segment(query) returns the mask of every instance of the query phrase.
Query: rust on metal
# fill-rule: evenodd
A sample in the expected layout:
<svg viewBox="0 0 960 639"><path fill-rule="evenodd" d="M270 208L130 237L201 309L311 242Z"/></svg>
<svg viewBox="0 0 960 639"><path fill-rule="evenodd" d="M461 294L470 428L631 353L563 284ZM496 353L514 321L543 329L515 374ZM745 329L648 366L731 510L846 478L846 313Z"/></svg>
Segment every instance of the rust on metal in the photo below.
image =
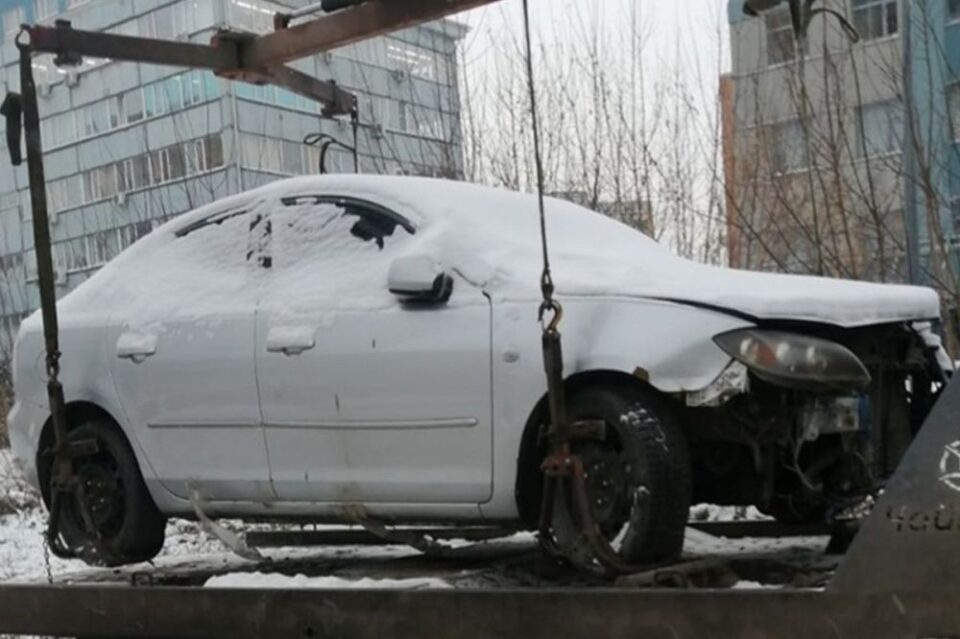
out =
<svg viewBox="0 0 960 639"><path fill-rule="evenodd" d="M368 2L355 7L347 8L322 18L280 29L260 37L243 47L243 65L253 68L268 68L294 60L397 30L439 19L449 15L493 3L498 0L422 0L418 2L405 2L382 0L378 2Z"/></svg>
<svg viewBox="0 0 960 639"><path fill-rule="evenodd" d="M76 65L86 56L170 66L207 69L224 78L258 85L271 84L285 88L297 94L321 102L325 116L348 115L357 111L357 95L342 89L333 81L323 81L279 63L268 65L252 65L245 62L246 48L258 39L256 35L222 30L214 35L210 44L204 44L120 35L74 29L68 20L58 20L53 27L33 25L24 28L30 38L27 46L31 52L55 54L57 65Z"/></svg>

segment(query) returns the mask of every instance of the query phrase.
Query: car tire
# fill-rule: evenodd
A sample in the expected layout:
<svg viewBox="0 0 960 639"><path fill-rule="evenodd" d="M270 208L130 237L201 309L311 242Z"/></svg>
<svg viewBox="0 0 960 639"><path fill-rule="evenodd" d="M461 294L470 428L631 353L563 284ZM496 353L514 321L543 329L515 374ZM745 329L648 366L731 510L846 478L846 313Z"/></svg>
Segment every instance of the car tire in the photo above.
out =
<svg viewBox="0 0 960 639"><path fill-rule="evenodd" d="M73 429L69 432L71 441L95 440L98 452L74 459L74 472L79 475L86 491L86 498L96 525L100 531L104 553L87 554L84 549L93 547L75 499L69 496L63 501L60 519L60 533L68 548L77 552L80 557L102 566L116 566L150 560L162 550L165 536L166 519L155 505L146 487L134 454L126 438L112 422L104 419L92 419Z"/></svg>
<svg viewBox="0 0 960 639"><path fill-rule="evenodd" d="M603 420L606 425L606 437L603 443L582 441L574 442L572 448L584 462L588 495L595 506L595 520L623 563L632 566L654 565L675 559L682 551L691 498L691 464L685 436L666 402L651 390L625 387L587 387L573 392L568 399L568 419L572 422L583 420ZM555 499L552 522L553 533L561 554L577 567L592 571L602 570L582 534L579 520L567 491L559 491Z"/></svg>

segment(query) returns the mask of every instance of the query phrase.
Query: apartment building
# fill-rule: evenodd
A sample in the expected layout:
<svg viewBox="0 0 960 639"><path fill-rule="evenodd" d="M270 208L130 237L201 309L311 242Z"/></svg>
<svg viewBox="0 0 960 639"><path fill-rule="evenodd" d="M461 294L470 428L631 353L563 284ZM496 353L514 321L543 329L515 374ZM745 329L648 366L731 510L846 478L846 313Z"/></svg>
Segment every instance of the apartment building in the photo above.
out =
<svg viewBox="0 0 960 639"><path fill-rule="evenodd" d="M956 290L958 223L960 219L960 167L957 143L960 137L960 0L821 0L814 5L838 12L857 30L857 41L833 14L814 16L805 48L795 40L787 5L754 18L744 15L741 0L730 0L728 7L732 59L731 72L721 79L728 228L728 253L732 266L885 281L906 281L936 285L943 291Z"/></svg>

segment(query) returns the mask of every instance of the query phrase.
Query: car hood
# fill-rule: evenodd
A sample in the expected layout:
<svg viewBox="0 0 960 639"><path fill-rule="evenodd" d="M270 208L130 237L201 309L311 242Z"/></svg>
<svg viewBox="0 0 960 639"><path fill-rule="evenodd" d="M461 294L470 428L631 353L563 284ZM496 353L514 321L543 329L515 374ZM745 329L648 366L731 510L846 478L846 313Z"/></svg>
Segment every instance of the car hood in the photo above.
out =
<svg viewBox="0 0 960 639"><path fill-rule="evenodd" d="M731 269L700 268L691 270L681 269L675 275L683 284L679 286L653 286L644 291L638 289L632 292L640 295L718 309L760 320L783 320L817 322L847 327L915 320L939 318L939 296L934 290L924 287L870 283L817 277L753 272Z"/></svg>

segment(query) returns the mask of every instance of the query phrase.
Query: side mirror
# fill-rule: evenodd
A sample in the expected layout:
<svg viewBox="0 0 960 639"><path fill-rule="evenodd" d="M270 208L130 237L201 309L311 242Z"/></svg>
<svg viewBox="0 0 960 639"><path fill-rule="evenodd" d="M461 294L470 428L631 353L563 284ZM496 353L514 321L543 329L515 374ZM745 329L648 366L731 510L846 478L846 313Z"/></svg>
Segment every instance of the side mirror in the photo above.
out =
<svg viewBox="0 0 960 639"><path fill-rule="evenodd" d="M452 293L453 285L453 279L436 262L433 258L426 256L411 256L395 259L390 267L388 277L388 287L390 292L407 301L414 302L426 302L435 303L447 301Z"/></svg>

